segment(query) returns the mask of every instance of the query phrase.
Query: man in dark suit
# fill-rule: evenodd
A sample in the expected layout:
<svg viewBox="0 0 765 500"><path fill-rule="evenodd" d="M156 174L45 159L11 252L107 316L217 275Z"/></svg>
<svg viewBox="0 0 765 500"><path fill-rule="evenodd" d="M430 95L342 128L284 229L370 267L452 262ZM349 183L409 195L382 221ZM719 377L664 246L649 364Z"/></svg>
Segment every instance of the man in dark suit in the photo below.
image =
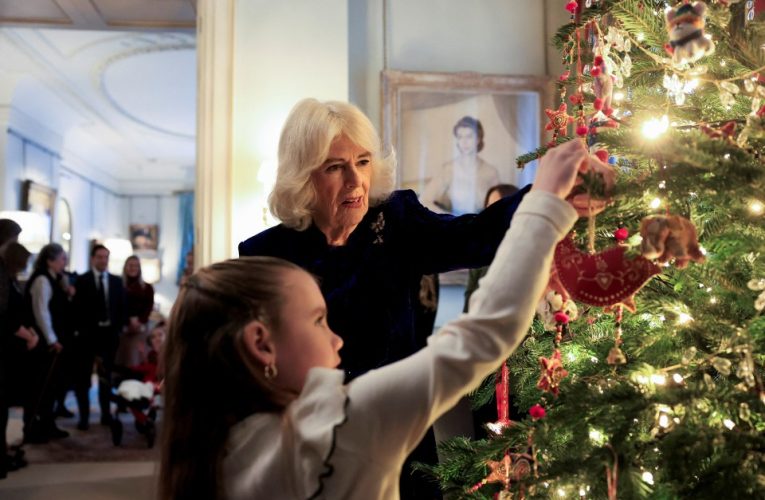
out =
<svg viewBox="0 0 765 500"><path fill-rule="evenodd" d="M111 425L110 405L112 382L112 372L120 335L126 322L124 285L121 278L107 272L110 251L104 245L96 244L91 251L91 270L79 276L75 284L76 292L75 299L78 327L78 347L79 353L74 384L78 403L80 420L77 428L85 431L89 425L89 398L88 393L93 364L95 360L99 379L99 403L101 410L101 425Z"/></svg>

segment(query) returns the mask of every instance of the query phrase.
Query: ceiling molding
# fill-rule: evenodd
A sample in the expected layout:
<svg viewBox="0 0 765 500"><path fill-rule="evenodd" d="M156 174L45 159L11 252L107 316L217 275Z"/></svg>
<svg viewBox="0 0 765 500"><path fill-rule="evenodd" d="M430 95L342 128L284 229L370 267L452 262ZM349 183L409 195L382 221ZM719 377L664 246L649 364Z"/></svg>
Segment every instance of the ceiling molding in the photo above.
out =
<svg viewBox="0 0 765 500"><path fill-rule="evenodd" d="M57 1L53 0L46 2L39 2L33 6L29 1L23 4L16 2L0 2L0 24L26 25L31 24L47 26L63 26L72 27L75 23ZM49 11L52 7L61 17L52 17Z"/></svg>
<svg viewBox="0 0 765 500"><path fill-rule="evenodd" d="M196 28L197 0L27 0L23 1L0 0L0 24L31 27L52 27L91 30L120 29L166 31L171 30L192 31Z"/></svg>
<svg viewBox="0 0 765 500"><path fill-rule="evenodd" d="M113 96L105 82L105 75L108 67L120 61L147 54L170 51L190 50L196 51L196 43L179 43L168 45L158 45L150 47L145 47L137 48L114 55L107 59L98 67L97 72L98 77L97 86L103 98L107 100L111 106L123 116L137 124L147 128L153 131L158 132L182 139L195 140L195 134L186 134L163 128L143 120L123 107Z"/></svg>

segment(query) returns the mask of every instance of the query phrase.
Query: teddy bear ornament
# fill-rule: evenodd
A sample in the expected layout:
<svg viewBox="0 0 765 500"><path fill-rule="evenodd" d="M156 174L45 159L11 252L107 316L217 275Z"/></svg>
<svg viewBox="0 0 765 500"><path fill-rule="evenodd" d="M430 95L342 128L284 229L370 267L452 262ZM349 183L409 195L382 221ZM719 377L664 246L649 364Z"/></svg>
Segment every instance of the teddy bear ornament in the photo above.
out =
<svg viewBox="0 0 765 500"><path fill-rule="evenodd" d="M686 2L666 11L665 16L670 41L665 46L666 51L671 55L673 64L677 66L697 61L704 56L713 52L715 47L713 41L704 33L706 6L702 1L691 2Z"/></svg>

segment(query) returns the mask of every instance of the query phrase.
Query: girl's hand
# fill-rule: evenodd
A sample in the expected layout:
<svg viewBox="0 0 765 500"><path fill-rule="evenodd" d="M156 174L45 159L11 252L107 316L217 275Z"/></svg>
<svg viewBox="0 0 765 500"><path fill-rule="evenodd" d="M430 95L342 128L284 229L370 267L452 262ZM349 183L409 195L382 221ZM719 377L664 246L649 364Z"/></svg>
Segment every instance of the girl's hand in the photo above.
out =
<svg viewBox="0 0 765 500"><path fill-rule="evenodd" d="M563 199L567 197L574 186L579 171L586 171L589 154L585 146L581 140L575 139L551 149L541 158L532 190L537 190L549 192Z"/></svg>
<svg viewBox="0 0 765 500"><path fill-rule="evenodd" d="M610 194L615 183L616 172L614 168L600 160L597 156L591 155L588 159L585 169L581 172L586 173L593 172L603 184L603 189L604 197L596 198L580 189L578 193L577 187L583 183L582 177L578 176L575 182L573 192L566 198L575 209L580 217L586 217L590 215L596 215L604 210L610 202Z"/></svg>
<svg viewBox="0 0 765 500"><path fill-rule="evenodd" d="M574 207L580 216L594 215L604 210L608 203L608 199L595 199L586 194L577 193L572 195L572 190L583 182L578 174L592 171L602 179L606 195L611 192L615 182L616 173L613 168L602 161L596 155L590 155L582 141L575 139L551 149L542 158L532 190L541 190L553 193L563 199L567 199Z"/></svg>

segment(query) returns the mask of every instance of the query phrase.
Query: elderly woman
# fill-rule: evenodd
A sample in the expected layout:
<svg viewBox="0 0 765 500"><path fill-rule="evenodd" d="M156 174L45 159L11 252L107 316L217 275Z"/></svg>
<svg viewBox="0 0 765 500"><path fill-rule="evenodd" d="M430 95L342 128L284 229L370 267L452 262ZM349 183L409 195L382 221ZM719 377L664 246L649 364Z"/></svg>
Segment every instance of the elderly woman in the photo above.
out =
<svg viewBox="0 0 765 500"><path fill-rule="evenodd" d="M422 275L489 264L527 188L495 204L478 215L451 216L435 214L421 205L413 191L392 191L395 174L395 155L383 153L379 136L368 118L355 106L340 102L323 102L308 98L298 103L288 117L280 138L277 180L269 199L271 212L283 222L239 244L240 256L264 255L280 257L294 262L318 277L328 308L328 321L331 329L343 338L343 366L349 378L404 358L423 347L429 332L416 331L416 311ZM411 484L412 476L405 470L402 476L402 498L432 498L439 493L421 480ZM432 433L429 442L411 456L418 460L436 461Z"/></svg>

